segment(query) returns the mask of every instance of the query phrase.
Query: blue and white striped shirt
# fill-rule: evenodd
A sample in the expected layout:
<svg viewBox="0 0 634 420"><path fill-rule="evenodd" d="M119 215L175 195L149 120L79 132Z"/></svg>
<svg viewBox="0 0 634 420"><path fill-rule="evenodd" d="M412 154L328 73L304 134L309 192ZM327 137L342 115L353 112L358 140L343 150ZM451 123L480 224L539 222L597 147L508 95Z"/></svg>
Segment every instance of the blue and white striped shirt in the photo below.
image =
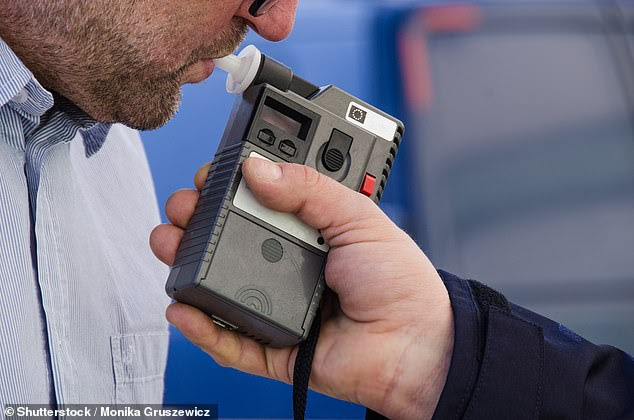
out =
<svg viewBox="0 0 634 420"><path fill-rule="evenodd" d="M0 40L0 406L6 404L35 403L56 405L83 403L161 403L169 332L163 313L168 301L163 289L168 270L151 253L148 243L149 233L160 221L153 185L143 146L137 133L123 126L98 124L73 105L45 90L4 42Z"/></svg>

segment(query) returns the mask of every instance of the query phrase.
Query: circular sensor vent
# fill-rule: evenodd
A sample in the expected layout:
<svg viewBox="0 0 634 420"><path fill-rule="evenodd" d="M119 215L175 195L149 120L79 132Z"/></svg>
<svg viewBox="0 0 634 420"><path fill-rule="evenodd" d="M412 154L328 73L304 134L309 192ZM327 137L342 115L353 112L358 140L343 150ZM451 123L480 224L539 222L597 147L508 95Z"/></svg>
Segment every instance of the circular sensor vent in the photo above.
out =
<svg viewBox="0 0 634 420"><path fill-rule="evenodd" d="M266 240L262 243L261 250L263 256L268 262L273 263L277 263L282 259L283 255L283 248L281 243L275 239L270 238Z"/></svg>

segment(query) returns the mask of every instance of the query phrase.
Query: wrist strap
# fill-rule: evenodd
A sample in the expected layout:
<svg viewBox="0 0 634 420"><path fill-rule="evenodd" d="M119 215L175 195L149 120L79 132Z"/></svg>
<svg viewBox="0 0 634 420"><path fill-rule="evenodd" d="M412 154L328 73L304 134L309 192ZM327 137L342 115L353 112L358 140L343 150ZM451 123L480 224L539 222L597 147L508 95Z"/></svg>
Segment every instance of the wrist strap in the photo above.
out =
<svg viewBox="0 0 634 420"><path fill-rule="evenodd" d="M306 340L300 343L294 367L293 382L293 411L295 420L304 420L309 381L312 367L312 363L320 331L321 321L321 310L318 309L310 330Z"/></svg>

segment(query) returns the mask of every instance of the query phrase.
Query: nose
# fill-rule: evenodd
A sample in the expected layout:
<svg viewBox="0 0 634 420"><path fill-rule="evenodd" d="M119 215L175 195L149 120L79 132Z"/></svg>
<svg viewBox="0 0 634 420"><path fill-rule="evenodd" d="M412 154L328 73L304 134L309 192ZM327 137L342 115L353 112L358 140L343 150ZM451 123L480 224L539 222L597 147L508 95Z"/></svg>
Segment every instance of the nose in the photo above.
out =
<svg viewBox="0 0 634 420"><path fill-rule="evenodd" d="M266 13L258 17L253 17L248 10L254 0L243 0L235 15L245 19L251 28L264 38L270 41L279 41L285 39L291 32L294 23L297 4L297 0L280 0Z"/></svg>

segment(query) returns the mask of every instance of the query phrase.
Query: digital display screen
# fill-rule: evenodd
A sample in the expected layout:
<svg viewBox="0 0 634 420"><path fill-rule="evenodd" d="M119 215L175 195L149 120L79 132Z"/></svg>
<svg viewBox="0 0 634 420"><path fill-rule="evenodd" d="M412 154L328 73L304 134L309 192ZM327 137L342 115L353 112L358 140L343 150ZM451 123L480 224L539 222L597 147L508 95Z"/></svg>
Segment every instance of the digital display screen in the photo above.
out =
<svg viewBox="0 0 634 420"><path fill-rule="evenodd" d="M267 97L261 111L260 118L271 125L283 131L290 136L296 137L302 140L306 140L307 135L311 125L312 120L308 117L288 106L270 97Z"/></svg>
<svg viewBox="0 0 634 420"><path fill-rule="evenodd" d="M292 118L270 107L265 105L262 111L261 116L262 119L272 125L282 130L288 134L292 136L299 137L300 132L301 128L301 123L292 119Z"/></svg>

